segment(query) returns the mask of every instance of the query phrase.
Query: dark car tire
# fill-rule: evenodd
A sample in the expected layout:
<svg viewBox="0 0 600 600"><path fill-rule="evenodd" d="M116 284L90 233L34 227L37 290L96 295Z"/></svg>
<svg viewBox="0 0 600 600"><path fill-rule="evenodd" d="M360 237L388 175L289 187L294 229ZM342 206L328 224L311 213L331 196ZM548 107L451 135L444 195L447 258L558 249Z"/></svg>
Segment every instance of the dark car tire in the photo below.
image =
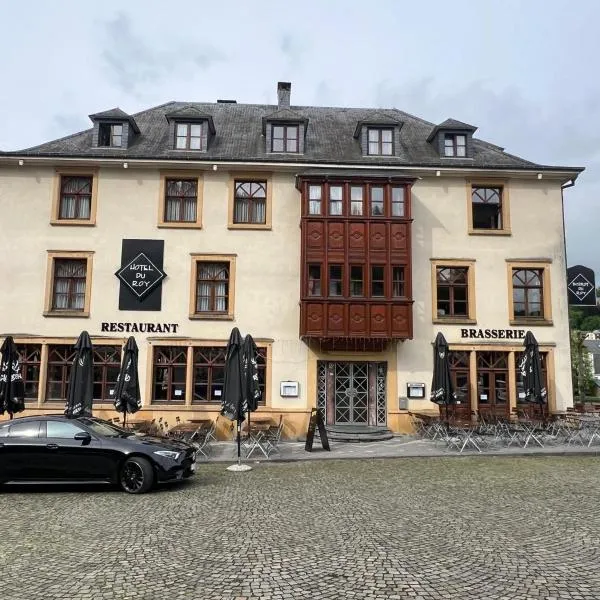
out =
<svg viewBox="0 0 600 600"><path fill-rule="evenodd" d="M140 494L148 492L152 487L154 483L154 473L151 463L145 458L136 456L126 460L121 469L119 476L119 483L123 491L133 494Z"/></svg>

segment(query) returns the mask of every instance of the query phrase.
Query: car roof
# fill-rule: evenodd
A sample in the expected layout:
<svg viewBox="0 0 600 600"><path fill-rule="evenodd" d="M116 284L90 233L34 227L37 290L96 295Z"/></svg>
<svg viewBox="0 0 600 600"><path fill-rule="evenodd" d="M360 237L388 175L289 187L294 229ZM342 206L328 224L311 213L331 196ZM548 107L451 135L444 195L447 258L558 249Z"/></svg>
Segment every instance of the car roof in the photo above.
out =
<svg viewBox="0 0 600 600"><path fill-rule="evenodd" d="M14 424L21 422L25 422L43 419L44 420L64 420L75 421L79 418L68 418L63 415L49 414L47 415L35 415L16 417L11 420L0 421L0 426L4 426Z"/></svg>

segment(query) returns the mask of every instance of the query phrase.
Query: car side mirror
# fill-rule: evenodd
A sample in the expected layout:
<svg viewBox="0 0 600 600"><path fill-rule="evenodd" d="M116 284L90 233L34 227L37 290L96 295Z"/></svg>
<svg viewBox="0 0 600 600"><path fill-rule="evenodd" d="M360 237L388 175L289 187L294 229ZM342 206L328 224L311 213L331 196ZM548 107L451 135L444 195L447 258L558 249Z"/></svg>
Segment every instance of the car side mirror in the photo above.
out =
<svg viewBox="0 0 600 600"><path fill-rule="evenodd" d="M91 436L88 432L82 431L75 434L74 437L75 440L84 442L85 443L89 443L91 440Z"/></svg>

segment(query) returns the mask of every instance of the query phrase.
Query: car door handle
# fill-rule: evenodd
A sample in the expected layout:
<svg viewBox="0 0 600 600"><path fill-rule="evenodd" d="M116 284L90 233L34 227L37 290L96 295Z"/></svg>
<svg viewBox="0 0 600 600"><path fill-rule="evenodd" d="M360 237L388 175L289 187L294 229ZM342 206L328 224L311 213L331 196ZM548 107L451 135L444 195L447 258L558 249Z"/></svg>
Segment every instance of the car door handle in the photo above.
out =
<svg viewBox="0 0 600 600"><path fill-rule="evenodd" d="M55 450L59 448L59 446L58 445L53 443L48 443L50 444L46 444L46 448L51 450Z"/></svg>

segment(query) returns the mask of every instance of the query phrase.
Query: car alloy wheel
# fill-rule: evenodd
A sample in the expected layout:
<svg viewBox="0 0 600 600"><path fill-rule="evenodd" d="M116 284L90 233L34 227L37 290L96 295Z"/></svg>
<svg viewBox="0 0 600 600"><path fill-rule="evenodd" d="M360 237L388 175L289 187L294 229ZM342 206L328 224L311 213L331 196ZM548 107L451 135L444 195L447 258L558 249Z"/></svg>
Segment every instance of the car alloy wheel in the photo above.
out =
<svg viewBox="0 0 600 600"><path fill-rule="evenodd" d="M152 467L146 458L136 456L128 459L123 466L121 471L120 480L122 489L128 493L134 494L145 493L152 487L154 477Z"/></svg>

